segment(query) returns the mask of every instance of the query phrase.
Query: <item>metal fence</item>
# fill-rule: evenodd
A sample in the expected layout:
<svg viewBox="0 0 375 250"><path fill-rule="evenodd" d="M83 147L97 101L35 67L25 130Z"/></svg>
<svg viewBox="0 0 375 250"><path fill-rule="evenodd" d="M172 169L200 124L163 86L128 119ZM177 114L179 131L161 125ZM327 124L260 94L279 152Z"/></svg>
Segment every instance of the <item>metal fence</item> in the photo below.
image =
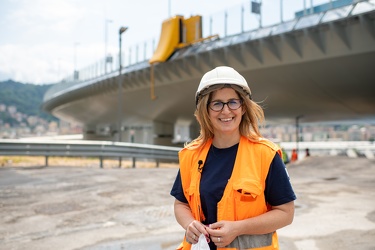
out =
<svg viewBox="0 0 375 250"><path fill-rule="evenodd" d="M182 148L175 147L161 146L119 142L97 141L50 141L36 142L13 140L0 140L0 155L5 156L45 156L45 165L48 166L48 160L50 156L81 157L97 157L100 161L100 168L103 168L103 160L106 158L119 158L119 167L121 167L121 162L123 158L131 158L133 163L132 166L135 168L136 160L151 159L156 161L156 165L158 168L160 162L178 162L178 151Z"/></svg>

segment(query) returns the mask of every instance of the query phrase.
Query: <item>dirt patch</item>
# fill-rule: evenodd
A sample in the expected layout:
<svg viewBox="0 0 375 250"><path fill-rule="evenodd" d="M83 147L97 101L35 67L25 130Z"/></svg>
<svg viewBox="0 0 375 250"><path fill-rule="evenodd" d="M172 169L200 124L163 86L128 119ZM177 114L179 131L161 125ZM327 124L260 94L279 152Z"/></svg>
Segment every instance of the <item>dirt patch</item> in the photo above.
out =
<svg viewBox="0 0 375 250"><path fill-rule="evenodd" d="M36 206L34 209L37 214L53 215L58 214L64 213L68 212L81 210L82 208L81 206L74 202L62 202L60 203L48 203Z"/></svg>
<svg viewBox="0 0 375 250"><path fill-rule="evenodd" d="M316 243L317 247L321 250L330 250L334 249L347 250L356 249L367 250L371 250L375 249L375 241L374 243L375 235L375 230L344 230L322 237L316 239Z"/></svg>

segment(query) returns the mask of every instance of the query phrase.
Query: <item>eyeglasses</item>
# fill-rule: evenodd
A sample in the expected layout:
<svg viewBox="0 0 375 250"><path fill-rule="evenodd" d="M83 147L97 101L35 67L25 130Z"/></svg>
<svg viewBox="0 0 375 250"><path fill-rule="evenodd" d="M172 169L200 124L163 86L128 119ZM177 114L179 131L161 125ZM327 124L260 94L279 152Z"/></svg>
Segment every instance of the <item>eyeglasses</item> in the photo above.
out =
<svg viewBox="0 0 375 250"><path fill-rule="evenodd" d="M224 106L227 105L230 110L236 110L242 106L243 101L240 99L232 99L227 102L217 101L213 101L208 104L209 108L214 111L218 112L223 110Z"/></svg>

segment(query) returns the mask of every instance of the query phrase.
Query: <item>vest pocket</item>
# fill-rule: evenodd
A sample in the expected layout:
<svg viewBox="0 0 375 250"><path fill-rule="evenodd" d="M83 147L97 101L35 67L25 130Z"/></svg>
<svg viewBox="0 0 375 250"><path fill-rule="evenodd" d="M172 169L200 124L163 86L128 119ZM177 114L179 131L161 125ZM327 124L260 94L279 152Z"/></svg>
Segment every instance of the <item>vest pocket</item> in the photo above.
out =
<svg viewBox="0 0 375 250"><path fill-rule="evenodd" d="M254 180L250 179L242 179L238 180L233 183L233 188L239 195L240 193L240 200L243 201L250 201L254 199L258 196L262 194L263 191L259 181Z"/></svg>
<svg viewBox="0 0 375 250"><path fill-rule="evenodd" d="M259 200L263 200L263 190L261 185L259 181L251 179L239 179L233 183L233 196L235 204L234 205L234 209L237 210L236 215L236 220L239 220L255 216L259 214L263 207L264 206L258 207L261 204L265 204Z"/></svg>

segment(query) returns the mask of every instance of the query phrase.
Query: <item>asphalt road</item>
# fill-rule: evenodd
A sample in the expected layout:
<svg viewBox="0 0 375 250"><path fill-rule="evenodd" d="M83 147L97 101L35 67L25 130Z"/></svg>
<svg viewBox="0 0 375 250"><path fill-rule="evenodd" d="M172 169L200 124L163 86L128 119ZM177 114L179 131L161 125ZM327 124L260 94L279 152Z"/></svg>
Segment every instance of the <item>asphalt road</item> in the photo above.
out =
<svg viewBox="0 0 375 250"><path fill-rule="evenodd" d="M173 199L169 193L178 168L105 169L74 167L36 167L0 167L0 249L26 249L31 250L56 249L115 250L120 249L165 250L174 249L182 239L184 232L173 218ZM316 250L348 249L375 250L375 161L362 158L351 158L340 156L333 157L311 157L287 166L297 197L295 218L293 224L278 231L282 249L293 250L297 249Z"/></svg>

